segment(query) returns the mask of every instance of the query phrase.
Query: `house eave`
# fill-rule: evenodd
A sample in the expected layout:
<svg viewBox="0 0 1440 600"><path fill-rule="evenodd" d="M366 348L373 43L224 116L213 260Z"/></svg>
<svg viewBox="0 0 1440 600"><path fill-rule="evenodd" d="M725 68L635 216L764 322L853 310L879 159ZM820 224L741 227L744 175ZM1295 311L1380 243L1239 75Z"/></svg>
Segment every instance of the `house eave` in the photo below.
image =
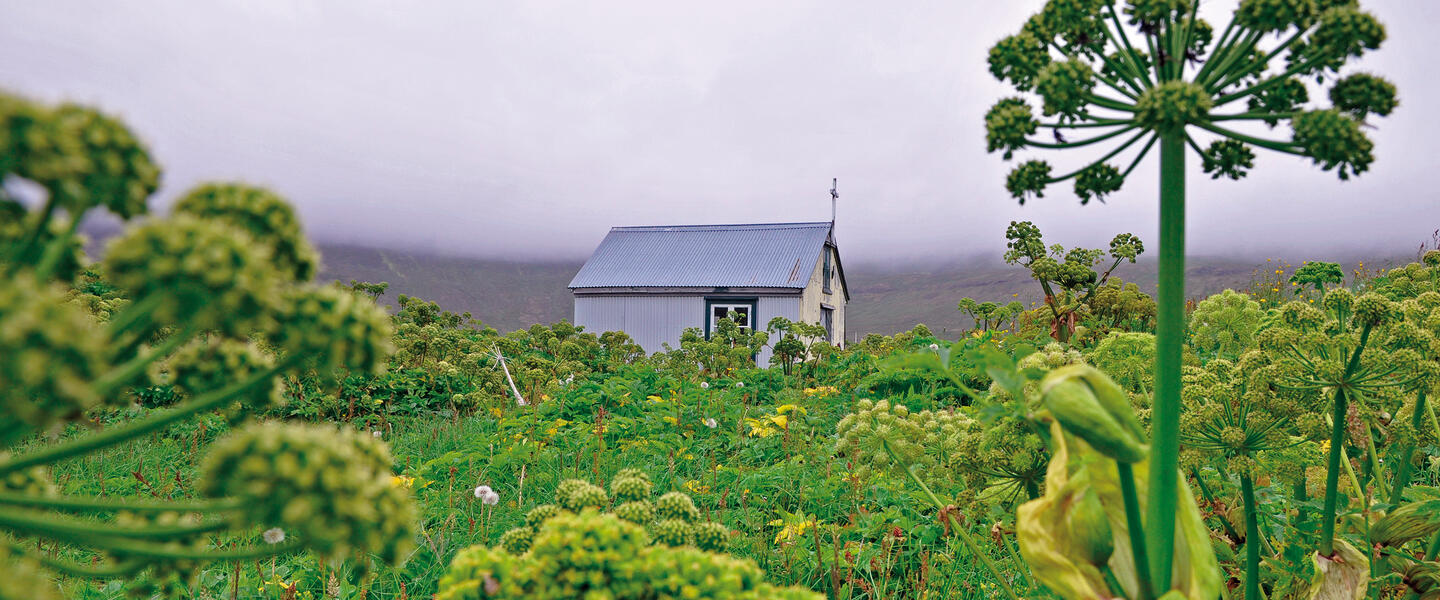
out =
<svg viewBox="0 0 1440 600"><path fill-rule="evenodd" d="M776 287L736 287L714 286L680 287L638 286L630 287L598 287L570 288L574 296L625 295L686 295L705 296L726 295L749 296L800 296L804 288Z"/></svg>

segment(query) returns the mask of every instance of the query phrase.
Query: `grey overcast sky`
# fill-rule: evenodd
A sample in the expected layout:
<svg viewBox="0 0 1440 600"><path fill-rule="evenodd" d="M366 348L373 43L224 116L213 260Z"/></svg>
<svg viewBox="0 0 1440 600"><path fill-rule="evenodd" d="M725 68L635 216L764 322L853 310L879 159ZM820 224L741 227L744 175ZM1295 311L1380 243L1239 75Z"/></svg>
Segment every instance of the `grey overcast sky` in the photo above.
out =
<svg viewBox="0 0 1440 600"><path fill-rule="evenodd" d="M406 246L465 254L577 258L585 255L613 225L826 220L831 176L840 178L838 236L849 261L1000 253L1007 221L1030 218L1059 241L1100 245L1118 231L1133 231L1153 243L1156 229L1155 156L1106 204L1081 207L1066 183L1021 207L1002 188L1010 164L984 152L982 113L1010 91L986 72L986 50L1043 4L1038 0L890 2L819 0L752 1L198 0L2 0L0 9L0 87L39 99L86 102L121 116L146 140L166 171L157 208L202 179L238 179L271 186L297 204L312 235L323 240ZM1361 179L1345 183L1298 158L1261 151L1256 170L1243 182L1211 182L1190 162L1190 251L1321 258L1342 250L1408 251L1440 226L1435 144L1440 138L1435 50L1440 1L1372 0L1363 4L1388 26L1389 41L1350 69L1376 71L1397 83L1402 106L1373 131L1377 161ZM1204 1L1201 15L1223 24L1235 2ZM1075 157L1058 156L1057 168L1074 166Z"/></svg>

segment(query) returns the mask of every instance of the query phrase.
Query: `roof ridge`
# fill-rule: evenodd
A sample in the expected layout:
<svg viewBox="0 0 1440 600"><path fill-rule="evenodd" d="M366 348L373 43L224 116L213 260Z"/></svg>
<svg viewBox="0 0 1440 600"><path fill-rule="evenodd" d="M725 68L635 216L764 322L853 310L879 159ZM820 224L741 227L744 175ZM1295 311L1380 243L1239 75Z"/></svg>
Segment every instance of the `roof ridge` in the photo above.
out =
<svg viewBox="0 0 1440 600"><path fill-rule="evenodd" d="M658 230L689 229L722 228L754 228L789 229L831 227L831 222L785 222L781 223L747 223L713 224L667 225L618 226L610 228L613 231Z"/></svg>

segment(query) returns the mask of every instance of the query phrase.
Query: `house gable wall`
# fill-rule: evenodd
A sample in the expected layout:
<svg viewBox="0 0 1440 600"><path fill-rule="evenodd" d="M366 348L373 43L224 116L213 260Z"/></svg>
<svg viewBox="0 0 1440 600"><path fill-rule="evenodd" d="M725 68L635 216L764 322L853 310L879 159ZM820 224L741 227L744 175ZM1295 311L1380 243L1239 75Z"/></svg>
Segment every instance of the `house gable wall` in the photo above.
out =
<svg viewBox="0 0 1440 600"><path fill-rule="evenodd" d="M847 291L844 287L844 279L840 276L838 253L833 246L826 245L825 251L831 255L831 275L830 293L824 292L824 268L825 258L822 254L814 266L809 284L805 287L801 295L800 320L806 323L814 324L820 322L822 305L834 308L834 340L842 345L845 338L845 310Z"/></svg>

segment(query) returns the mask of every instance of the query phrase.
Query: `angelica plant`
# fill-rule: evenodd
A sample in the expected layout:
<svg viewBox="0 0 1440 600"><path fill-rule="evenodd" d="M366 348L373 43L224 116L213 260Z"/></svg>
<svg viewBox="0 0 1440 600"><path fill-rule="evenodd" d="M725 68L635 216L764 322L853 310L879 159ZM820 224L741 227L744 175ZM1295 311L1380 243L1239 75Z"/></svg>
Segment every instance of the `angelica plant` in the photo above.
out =
<svg viewBox="0 0 1440 600"><path fill-rule="evenodd" d="M390 483L391 460L385 445L368 435L322 427L243 424L218 443L205 462L196 498L147 499L66 495L49 479L48 467L158 432L202 413L222 411L238 424L249 409L270 405L280 375L377 371L391 354L390 318L370 300L340 289L311 284L316 257L288 204L268 190L235 184L206 185L185 196L171 215L130 226L111 242L99 269L122 296L106 300L97 320L90 305L66 301L78 256L77 224L88 211L102 206L123 220L144 213L159 173L142 144L117 120L77 106L48 107L0 94L0 176L29 180L44 192L34 211L15 198L0 197L0 210L17 218L0 229L0 478L0 537L6 537L0 568L5 597L43 598L51 595L53 575L98 579L132 579L135 593L150 593L215 561L248 561L311 549L328 560L355 559L363 572L373 556L391 565L405 561L414 543L414 498ZM156 366L185 397L184 402L96 432L74 427L98 408L128 406L127 390L149 384ZM241 540L221 547L210 542L215 535ZM95 560L73 560L90 552Z"/></svg>
<svg viewBox="0 0 1440 600"><path fill-rule="evenodd" d="M1321 295L1325 293L1327 284L1334 286L1343 283L1344 275L1338 263L1312 261L1305 263L1293 273L1289 280L1296 288L1296 295L1300 294L1307 288L1312 288Z"/></svg>
<svg viewBox="0 0 1440 600"><path fill-rule="evenodd" d="M1255 481L1257 473L1264 472L1260 465L1266 454L1285 450L1321 437L1326 429L1323 420L1323 396L1312 391L1278 388L1269 384L1292 373L1291 365L1271 361L1268 353L1259 350L1246 353L1237 364L1223 359L1210 360L1204 367L1185 367L1184 412L1182 419L1182 441L1187 464L1198 465L1218 459L1222 472L1238 475L1240 481L1246 555L1243 581L1246 598L1260 598L1261 539Z"/></svg>
<svg viewBox="0 0 1440 600"><path fill-rule="evenodd" d="M960 440L971 419L954 413L925 411L913 413L903 405L893 404L886 400L874 401L863 399L858 402L855 411L842 419L837 425L836 453L849 459L863 476L874 470L898 471L906 475L925 495L939 512L942 522L954 522L951 530L996 579L1006 597L1015 600L1020 599L1006 575L978 544L966 526L954 520L955 507L938 496L925 481L925 474L937 475L935 467L940 464L945 455L962 449Z"/></svg>
<svg viewBox="0 0 1440 600"><path fill-rule="evenodd" d="M1117 234L1110 242L1108 256L1112 261L1102 274L1095 270L1107 253L1103 250L1074 247L1067 250L1060 244L1045 246L1039 227L1028 221L1010 222L1006 230L1007 248L1004 261L1026 268L1040 285L1045 295L1045 303L1051 314L1051 336L1065 344L1075 332L1078 310L1093 298L1107 282L1112 272L1123 262L1134 263L1139 255L1144 252L1144 245L1138 237L1128 233Z"/></svg>
<svg viewBox="0 0 1440 600"><path fill-rule="evenodd" d="M1260 339L1262 347L1284 357L1292 366L1275 383L1286 389L1315 392L1326 391L1330 397L1329 450L1319 552L1324 557L1333 556L1336 545L1335 533L1342 454L1349 438L1366 450L1373 465L1378 459L1374 454L1371 427L1381 409L1379 394L1394 391L1414 376L1405 370L1408 362L1375 343L1387 337L1398 310L1392 301L1378 294L1368 293L1357 298L1346 289L1336 289L1327 294L1322 303L1324 311L1298 301L1288 304L1282 312L1287 327L1270 330ZM1360 414L1361 427L1357 437L1347 430L1353 406Z"/></svg>
<svg viewBox="0 0 1440 600"><path fill-rule="evenodd" d="M602 488L585 480L569 479L561 482L555 490L555 503L538 506L526 514L525 525L507 531L502 537L501 546L508 552L518 555L528 552L548 521L562 515L572 515L589 510L601 513L608 512L623 520L645 528L652 543L676 547L689 546L712 552L723 552L728 548L730 531L721 524L703 520L692 498L683 492L669 492L651 500L653 486L648 474L638 469L628 468L620 471L611 481L609 494Z"/></svg>
<svg viewBox="0 0 1440 600"><path fill-rule="evenodd" d="M1366 172L1373 161L1373 147L1360 120L1389 114L1396 106L1394 86L1372 74L1340 74L1347 62L1379 47L1386 37L1383 25L1355 2L1319 2L1315 0L1242 0L1229 23L1219 30L1198 16L1199 0L1066 0L1051 0L1015 34L1003 39L989 51L991 74L1040 100L1041 119L1025 95L1002 99L985 116L988 149L1009 157L1026 148L1068 150L1113 142L1099 158L1067 172L1056 172L1048 161L1031 159L1020 164L1007 176L1006 187L1019 201L1042 196L1049 184L1072 180L1082 203L1116 193L1148 154L1158 146L1160 240L1153 464L1151 487L1155 496L1147 520L1156 593L1170 589L1174 535L1170 518L1177 507L1181 352L1184 335L1185 160L1192 151L1211 178L1242 179L1255 162L1254 147L1302 157L1344 179ZM1332 83L1329 108L1306 108L1311 93L1303 78ZM1289 128L1289 140L1256 131L1258 126L1283 126ZM1065 132L1089 134L1067 139Z"/></svg>
<svg viewBox="0 0 1440 600"><path fill-rule="evenodd" d="M764 572L752 562L691 547L674 548L648 543L645 529L620 517L587 508L579 513L560 513L543 521L527 550L518 554L481 545L473 546L458 553L441 579L437 600L610 598L617 600L645 600L665 598L733 598L739 600L816 600L824 596L801 588L779 588L764 581Z"/></svg>
<svg viewBox="0 0 1440 600"><path fill-rule="evenodd" d="M1244 294L1228 289L1198 302L1190 318L1190 328L1193 332L1190 342L1192 348L1207 355L1230 359L1235 359L1253 344L1254 337L1260 326L1263 313L1259 303Z"/></svg>
<svg viewBox="0 0 1440 600"><path fill-rule="evenodd" d="M1133 331L1144 331L1152 328L1156 312L1156 305L1153 298L1140 290L1137 284L1125 282L1117 277L1105 284L1098 287L1095 293L1087 303L1090 314L1102 325L1100 333L1107 328L1124 328Z"/></svg>
<svg viewBox="0 0 1440 600"><path fill-rule="evenodd" d="M1005 321L1013 318L1024 312L1024 305L1016 300L1006 304L991 302L978 302L971 298L966 297L961 299L957 304L958 310L971 317L976 329L987 331L998 326Z"/></svg>

